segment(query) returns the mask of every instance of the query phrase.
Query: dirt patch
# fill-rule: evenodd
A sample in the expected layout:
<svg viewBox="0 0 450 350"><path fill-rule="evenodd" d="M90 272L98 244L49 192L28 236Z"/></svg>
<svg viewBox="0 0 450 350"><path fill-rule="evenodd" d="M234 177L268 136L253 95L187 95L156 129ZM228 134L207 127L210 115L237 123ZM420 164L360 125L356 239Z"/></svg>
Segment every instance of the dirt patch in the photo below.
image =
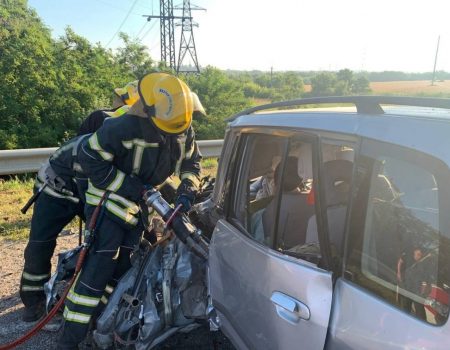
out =
<svg viewBox="0 0 450 350"><path fill-rule="evenodd" d="M0 255L2 258L2 263L0 266L0 276L1 280L0 289L0 343L10 342L25 333L32 325L21 320L23 305L19 297L18 291L21 273L23 268L23 252L26 245L26 241L16 241L2 240L0 247ZM55 348L57 333L42 331L37 335L21 346L16 349L51 349ZM78 244L78 238L77 234L58 237L56 252L59 252L73 248ZM57 254L52 260L52 265L56 267Z"/></svg>

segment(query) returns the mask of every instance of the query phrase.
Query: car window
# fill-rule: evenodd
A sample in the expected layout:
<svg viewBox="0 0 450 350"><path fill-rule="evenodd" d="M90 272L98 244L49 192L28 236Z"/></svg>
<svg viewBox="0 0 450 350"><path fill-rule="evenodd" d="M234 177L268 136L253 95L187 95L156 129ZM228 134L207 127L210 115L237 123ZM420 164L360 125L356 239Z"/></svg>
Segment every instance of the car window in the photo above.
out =
<svg viewBox="0 0 450 350"><path fill-rule="evenodd" d="M245 233L260 243L269 246L271 245L271 239L269 233L264 229L262 221L262 215L264 210L275 197L276 190L275 171L280 164L284 154L288 140L284 137L261 134L250 134L244 136L240 149L235 153L240 154L240 161L237 168L234 180L234 186L233 190L235 194L233 209L233 216L236 222Z"/></svg>
<svg viewBox="0 0 450 350"><path fill-rule="evenodd" d="M320 248L318 240L307 244L306 239L308 224L315 213L314 195L311 189L314 180L312 161L312 143L303 138L253 134L246 137L245 147L243 147L239 169L239 179L235 179L237 183L235 191L234 217L243 232L256 241L285 254L317 263L320 256Z"/></svg>
<svg viewBox="0 0 450 350"><path fill-rule="evenodd" d="M228 206L230 202L232 184L232 180L234 175L234 170L236 162L238 158L238 152L237 152L240 143L240 139L238 135L226 135L228 136L226 140L228 142L232 142L234 143L229 145L231 154L227 154L226 159L220 161L219 172L221 176L216 183L215 188L216 186L218 192L216 198L217 207L221 209L223 213L227 212Z"/></svg>
<svg viewBox="0 0 450 350"><path fill-rule="evenodd" d="M298 254L303 252L317 256L320 255L320 251L318 241L315 246L305 247L307 230L309 219L313 217L315 213L315 206L312 189L313 178L312 151L313 148L311 143L300 137L293 137L289 140L286 157L283 160L283 164L279 164L280 177L274 176L281 185L277 187L278 193L277 198L270 203L265 210L262 216L262 221L266 229L271 233L271 237L276 244L275 248L279 251L292 255Z"/></svg>
<svg viewBox="0 0 450 350"><path fill-rule="evenodd" d="M353 145L339 141L326 140L322 140L321 146L322 154L322 177L319 185L324 195L323 202L323 208L328 226L327 230L330 247L329 253L333 260L333 267L340 266L342 251L349 196L349 192L351 187L354 156L354 152ZM306 243L314 243L319 241L316 216L315 215L309 219L306 236Z"/></svg>
<svg viewBox="0 0 450 350"><path fill-rule="evenodd" d="M439 162L423 155L418 156L406 151L395 151L374 147L371 154L362 155L358 163L358 189L355 193L355 200L351 217L348 263L345 275L361 286L369 290L393 305L414 317L432 324L443 324L448 316L449 294L449 243L447 219L448 207L448 169Z"/></svg>

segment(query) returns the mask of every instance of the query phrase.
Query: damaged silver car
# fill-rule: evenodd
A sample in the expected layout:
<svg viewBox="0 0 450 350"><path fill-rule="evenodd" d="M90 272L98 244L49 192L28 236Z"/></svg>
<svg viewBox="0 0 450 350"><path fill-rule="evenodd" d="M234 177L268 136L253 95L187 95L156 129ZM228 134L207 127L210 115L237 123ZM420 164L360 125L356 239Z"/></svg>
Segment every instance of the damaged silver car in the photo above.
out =
<svg viewBox="0 0 450 350"><path fill-rule="evenodd" d="M173 209L167 209L155 190L146 200L177 234L153 247L143 244L135 255L132 269L122 278L97 323L94 339L102 349L111 346L150 349L178 331L190 331L200 320L209 322L212 331L220 328L238 349L447 349L450 341L449 311L450 301L450 186L450 101L446 99L356 96L350 97L315 98L276 103L244 111L229 121L212 196L195 205L189 217L178 216L176 225L171 223ZM330 109L292 109L317 104L337 104L346 106Z"/></svg>

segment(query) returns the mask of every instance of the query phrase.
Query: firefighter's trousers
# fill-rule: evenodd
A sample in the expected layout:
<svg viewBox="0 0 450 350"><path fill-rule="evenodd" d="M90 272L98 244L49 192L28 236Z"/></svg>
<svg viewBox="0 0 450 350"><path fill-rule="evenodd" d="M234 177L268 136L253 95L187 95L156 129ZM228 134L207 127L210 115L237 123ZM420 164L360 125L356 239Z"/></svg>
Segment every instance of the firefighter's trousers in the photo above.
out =
<svg viewBox="0 0 450 350"><path fill-rule="evenodd" d="M102 307L100 301L107 291L107 284L119 278L131 267L130 258L130 253L139 242L143 229L141 225L134 227L121 221L106 210L98 218L94 236L94 240L78 278L72 287L66 300L64 312L64 325L58 341L58 349L76 349L78 344L82 342L86 336L89 329L89 325L94 315L98 314L98 309ZM87 224L90 220L95 207L90 205L86 205Z"/></svg>
<svg viewBox="0 0 450 350"><path fill-rule="evenodd" d="M50 195L43 191L39 196L34 204L29 240L24 253L25 262L20 285L20 296L25 306L29 307L45 301L44 284L49 280L51 271L51 260L56 244L56 238L63 228L77 215L84 217L83 212L83 205L64 198L57 198Z"/></svg>

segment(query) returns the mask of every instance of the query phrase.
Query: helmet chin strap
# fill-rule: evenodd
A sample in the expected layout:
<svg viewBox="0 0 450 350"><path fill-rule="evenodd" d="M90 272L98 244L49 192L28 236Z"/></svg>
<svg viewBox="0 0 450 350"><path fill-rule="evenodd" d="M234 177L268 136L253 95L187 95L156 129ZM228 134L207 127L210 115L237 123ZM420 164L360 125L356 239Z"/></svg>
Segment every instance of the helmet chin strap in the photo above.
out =
<svg viewBox="0 0 450 350"><path fill-rule="evenodd" d="M149 118L151 117L155 117L156 112L155 107L154 105L148 106L146 105L145 104L143 109L145 113Z"/></svg>

